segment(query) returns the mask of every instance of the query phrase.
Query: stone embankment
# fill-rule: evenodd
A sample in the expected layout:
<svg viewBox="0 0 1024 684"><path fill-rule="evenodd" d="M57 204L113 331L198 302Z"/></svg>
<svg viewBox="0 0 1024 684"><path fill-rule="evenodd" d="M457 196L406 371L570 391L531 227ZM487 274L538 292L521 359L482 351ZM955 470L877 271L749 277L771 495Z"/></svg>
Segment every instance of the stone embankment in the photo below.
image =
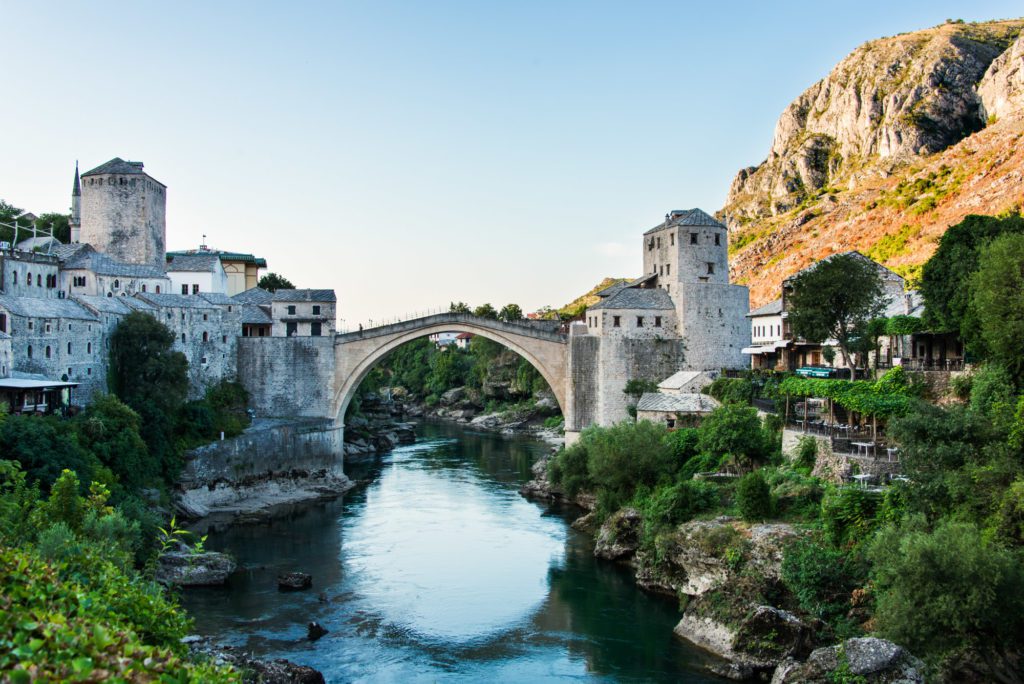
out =
<svg viewBox="0 0 1024 684"><path fill-rule="evenodd" d="M175 508L180 517L198 519L213 515L235 518L267 515L278 507L316 499L338 496L353 486L344 473L339 430L326 420L309 420L258 419L240 436L200 447L186 453L186 464L177 486Z"/></svg>
<svg viewBox="0 0 1024 684"><path fill-rule="evenodd" d="M864 682L924 682L922 663L896 644L879 639L852 639L840 644L821 646L830 642L827 627L819 621L803 618L785 609L787 601L778 606L766 604L764 596L780 596L782 557L787 545L805 534L801 528L785 523L750 524L728 516L688 522L658 536L653 549L641 546L643 520L641 512L627 506L596 525L594 498L584 494L571 500L547 478L547 458L534 464L534 478L520 489L523 496L576 504L587 511L572 527L594 535L596 557L629 565L640 588L682 600L683 613L674 633L722 658L710 668L720 675L737 681L757 679L783 684L791 682L831 682L848 671Z"/></svg>
<svg viewBox="0 0 1024 684"><path fill-rule="evenodd" d="M548 419L559 414L559 406L551 393L539 393L529 402L522 402L501 410L488 411L483 403L464 386L446 391L432 407L418 402L410 406L410 415L459 423L477 429L502 433L531 435L554 446L560 446L565 442L561 427L548 427L544 425Z"/></svg>

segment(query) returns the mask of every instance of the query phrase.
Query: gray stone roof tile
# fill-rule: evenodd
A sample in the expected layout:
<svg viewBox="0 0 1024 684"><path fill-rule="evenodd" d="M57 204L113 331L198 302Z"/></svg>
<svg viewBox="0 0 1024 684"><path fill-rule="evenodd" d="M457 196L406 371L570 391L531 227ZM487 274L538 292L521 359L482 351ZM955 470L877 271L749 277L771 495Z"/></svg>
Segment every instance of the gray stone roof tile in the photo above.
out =
<svg viewBox="0 0 1024 684"><path fill-rule="evenodd" d="M308 301L321 302L336 302L336 296L333 289L280 289L273 293L272 301L277 302L304 302Z"/></svg>
<svg viewBox="0 0 1024 684"><path fill-rule="evenodd" d="M270 325L273 321L271 316L260 306L253 304L241 304L241 323L252 325Z"/></svg>
<svg viewBox="0 0 1024 684"><path fill-rule="evenodd" d="M675 412L684 413L709 413L722 404L710 396L696 393L673 394L655 393L644 393L637 404L637 411Z"/></svg>
<svg viewBox="0 0 1024 684"><path fill-rule="evenodd" d="M180 254L182 255L167 256L167 271L182 272L217 272L220 259L216 254Z"/></svg>
<svg viewBox="0 0 1024 684"><path fill-rule="evenodd" d="M111 297L92 295L76 295L72 299L94 312L122 315L126 315L132 312L133 308L128 304L129 298L120 296L116 297Z"/></svg>
<svg viewBox="0 0 1024 684"><path fill-rule="evenodd" d="M218 308L201 297L197 295L163 294L144 293L134 295L138 298L160 308L166 308L170 307L181 308L204 309L214 309Z"/></svg>
<svg viewBox="0 0 1024 684"><path fill-rule="evenodd" d="M96 316L81 305L69 299L47 299L15 296L9 295L0 295L0 306L15 315L40 318L65 318L79 320L97 321Z"/></svg>
<svg viewBox="0 0 1024 684"><path fill-rule="evenodd" d="M226 305L240 305L240 303L225 294L208 292L204 293L200 292L198 296L201 297L210 303L221 306Z"/></svg>
<svg viewBox="0 0 1024 684"><path fill-rule="evenodd" d="M273 293L262 288L254 287L237 294L233 296L233 299L239 302L253 304L269 304L273 299Z"/></svg>
<svg viewBox="0 0 1024 684"><path fill-rule="evenodd" d="M644 289L627 287L593 305L589 309L616 309L620 310L639 309L668 310L674 309L674 305L668 293L661 289Z"/></svg>
<svg viewBox="0 0 1024 684"><path fill-rule="evenodd" d="M746 315L749 317L754 317L772 315L777 315L782 313L782 298L779 298L771 302L751 311Z"/></svg>
<svg viewBox="0 0 1024 684"><path fill-rule="evenodd" d="M159 267L146 264L133 264L118 261L88 246L88 249L80 249L64 260L63 269L68 270L83 269L102 275L126 277L157 278L165 278L167 274Z"/></svg>
<svg viewBox="0 0 1024 684"><path fill-rule="evenodd" d="M128 161L115 157L107 162L86 172L81 174L82 178L93 175L116 174L121 174L125 175L136 174L144 174L144 166L143 162L136 162Z"/></svg>
<svg viewBox="0 0 1024 684"><path fill-rule="evenodd" d="M699 208L685 210L674 210L666 216L666 220L649 230L644 235L675 226L711 226L726 229L725 225Z"/></svg>

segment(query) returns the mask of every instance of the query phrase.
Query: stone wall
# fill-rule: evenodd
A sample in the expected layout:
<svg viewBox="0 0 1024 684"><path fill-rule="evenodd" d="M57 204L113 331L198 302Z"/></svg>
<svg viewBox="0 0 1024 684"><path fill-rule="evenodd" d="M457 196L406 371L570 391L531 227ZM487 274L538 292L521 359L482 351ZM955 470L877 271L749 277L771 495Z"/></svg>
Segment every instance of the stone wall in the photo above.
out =
<svg viewBox="0 0 1024 684"><path fill-rule="evenodd" d="M81 210L82 219L80 240L117 260L137 264L148 264L164 268L166 264L166 187L145 174L99 174L82 177L82 191Z"/></svg>
<svg viewBox="0 0 1024 684"><path fill-rule="evenodd" d="M807 433L787 428L783 430L782 454L791 461L796 458L798 445L802 437L811 437L817 444L817 455L812 475L837 483L848 481L849 477L854 471L871 475L879 479L886 479L889 475L901 472L900 462L890 462L884 452L879 458L868 456L859 456L834 452L829 437Z"/></svg>
<svg viewBox="0 0 1024 684"><path fill-rule="evenodd" d="M749 358L742 353L743 348L750 345L750 323L746 316L749 309L749 294L746 287L736 285L712 283L681 283L679 296L672 295L677 304L681 334L687 344L686 368L695 370L738 369L749 366Z"/></svg>
<svg viewBox="0 0 1024 684"><path fill-rule="evenodd" d="M570 382L569 395L567 401L571 408L567 408L564 415L566 420L565 428L566 433L577 432L596 421L597 398L600 390L598 369L600 345L599 337L583 334L570 336L569 362Z"/></svg>
<svg viewBox="0 0 1024 684"><path fill-rule="evenodd" d="M6 295L37 298L57 298L59 291L58 264L56 257L13 250L4 250L0 255L0 290ZM58 278L58 283L54 286L47 286L47 282L53 282L53 278Z"/></svg>
<svg viewBox="0 0 1024 684"><path fill-rule="evenodd" d="M335 375L335 341L333 337L282 338L278 337L238 337L238 379L249 391L252 408L261 416L279 416L333 418L332 405L334 394L333 380Z"/></svg>

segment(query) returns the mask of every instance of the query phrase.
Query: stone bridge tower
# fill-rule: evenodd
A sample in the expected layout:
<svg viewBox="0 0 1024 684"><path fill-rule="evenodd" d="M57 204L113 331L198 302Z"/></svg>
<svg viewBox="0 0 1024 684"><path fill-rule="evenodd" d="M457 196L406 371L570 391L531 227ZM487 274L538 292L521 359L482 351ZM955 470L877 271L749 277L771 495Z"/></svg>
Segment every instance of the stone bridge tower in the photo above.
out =
<svg viewBox="0 0 1024 684"><path fill-rule="evenodd" d="M134 162L116 158L81 175L81 218L80 241L91 245L99 251L123 262L155 266L166 269L166 187L144 172L142 162Z"/></svg>

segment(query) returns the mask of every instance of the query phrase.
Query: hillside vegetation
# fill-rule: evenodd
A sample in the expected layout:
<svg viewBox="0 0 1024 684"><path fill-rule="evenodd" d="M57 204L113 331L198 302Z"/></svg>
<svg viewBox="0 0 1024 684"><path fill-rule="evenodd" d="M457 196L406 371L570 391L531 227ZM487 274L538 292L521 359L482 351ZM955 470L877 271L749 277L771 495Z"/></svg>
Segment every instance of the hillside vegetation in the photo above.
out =
<svg viewBox="0 0 1024 684"><path fill-rule="evenodd" d="M842 61L827 77L804 92L779 118L768 158L761 165L739 171L720 215L731 227L732 274L735 281L750 286L752 307L772 300L782 279L828 254L855 248L914 280L946 229L971 214L1019 213L1024 194L1024 155L1019 144L1024 128L1021 62L1024 40L1019 37L1024 20L971 24L955 23L866 43Z"/></svg>

